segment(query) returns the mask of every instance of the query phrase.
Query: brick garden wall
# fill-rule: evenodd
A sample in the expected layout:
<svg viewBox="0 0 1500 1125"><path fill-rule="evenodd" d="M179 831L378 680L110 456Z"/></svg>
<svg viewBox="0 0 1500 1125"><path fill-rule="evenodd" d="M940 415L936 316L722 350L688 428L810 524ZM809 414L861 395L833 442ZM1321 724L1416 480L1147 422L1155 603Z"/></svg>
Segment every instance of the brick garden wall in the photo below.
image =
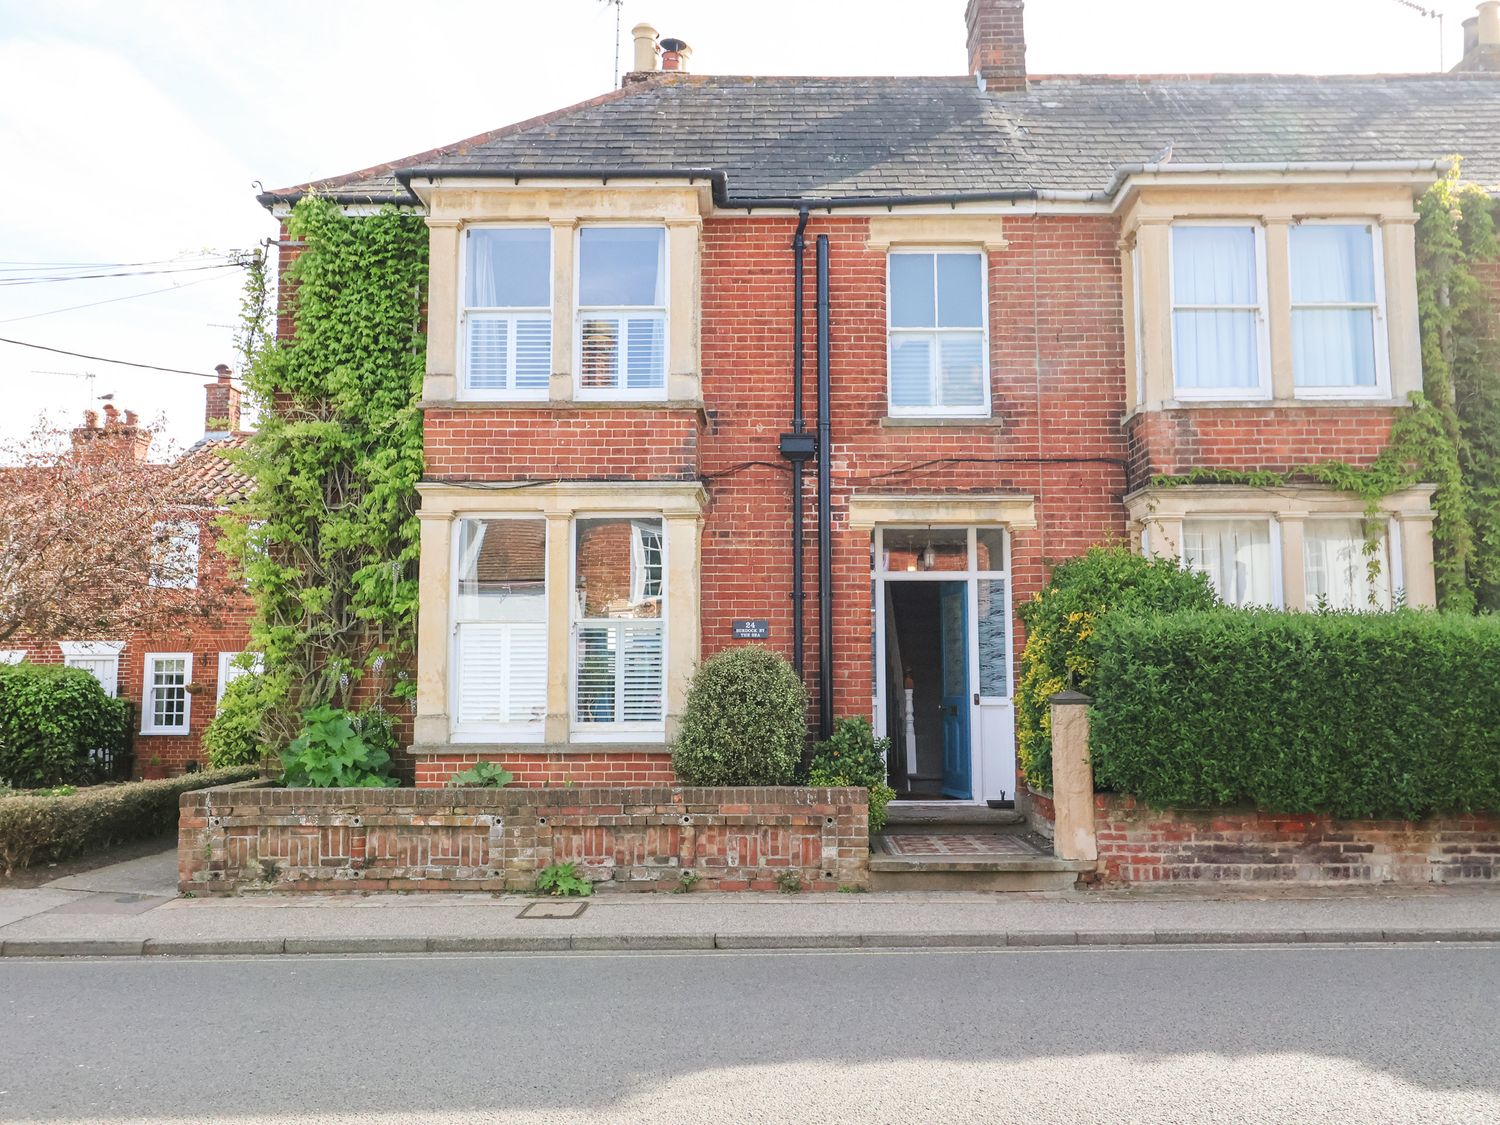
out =
<svg viewBox="0 0 1500 1125"><path fill-rule="evenodd" d="M793 872L806 890L827 890L868 884L867 797L863 789L773 788L576 788L292 790L242 784L183 794L179 835L179 888L199 894L250 891L310 892L530 890L539 871L552 863L571 863L602 887L625 890L673 889L690 869L708 890L778 890L778 880Z"/></svg>

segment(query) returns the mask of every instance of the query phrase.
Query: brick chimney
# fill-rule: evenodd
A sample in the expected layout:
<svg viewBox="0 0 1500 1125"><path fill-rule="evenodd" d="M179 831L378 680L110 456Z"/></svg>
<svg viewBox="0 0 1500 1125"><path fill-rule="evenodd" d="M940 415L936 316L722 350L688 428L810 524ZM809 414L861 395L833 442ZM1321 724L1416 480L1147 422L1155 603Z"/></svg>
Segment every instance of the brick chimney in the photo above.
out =
<svg viewBox="0 0 1500 1125"><path fill-rule="evenodd" d="M985 89L1002 93L1026 89L1026 75L1023 0L968 0L966 15L968 59L970 73L980 79Z"/></svg>
<svg viewBox="0 0 1500 1125"><path fill-rule="evenodd" d="M85 412L83 425L74 429L71 434L72 448L75 455L129 457L142 462L147 459L152 440L151 433L139 426L139 418L133 411L125 411L123 415L112 403L106 403L103 409L104 419L102 426L98 424L98 415L91 411Z"/></svg>
<svg viewBox="0 0 1500 1125"><path fill-rule="evenodd" d="M240 407L241 391L232 383L232 371L227 365L219 364L215 369L217 377L215 382L206 385L205 439L222 439L240 431Z"/></svg>
<svg viewBox="0 0 1500 1125"><path fill-rule="evenodd" d="M1454 72L1480 71L1500 72L1500 0L1486 0L1478 5L1477 15L1463 21L1464 45L1463 57L1453 69Z"/></svg>

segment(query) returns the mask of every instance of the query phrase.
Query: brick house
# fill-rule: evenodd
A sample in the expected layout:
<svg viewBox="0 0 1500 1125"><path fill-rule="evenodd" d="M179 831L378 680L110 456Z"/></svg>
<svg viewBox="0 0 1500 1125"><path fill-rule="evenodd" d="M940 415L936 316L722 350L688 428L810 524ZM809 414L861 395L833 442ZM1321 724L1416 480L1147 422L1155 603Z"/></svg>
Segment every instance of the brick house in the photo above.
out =
<svg viewBox="0 0 1500 1125"><path fill-rule="evenodd" d="M687 74L687 45L635 27L635 66L619 89L565 109L363 171L262 195L274 215L311 190L353 208L390 204L422 213L431 231L415 764L419 784L437 784L474 759L502 760L525 783L669 781L669 744L695 663L725 647L755 639L789 656L805 675L823 732L837 716L864 714L893 739L892 780L902 795L1003 803L1017 796L1011 696L1022 638L1013 607L1042 586L1052 562L1116 540L1206 571L1227 601L1275 606L1433 604L1430 487L1386 496L1377 523L1379 575L1364 565L1368 527L1360 498L1318 487L1152 486L1153 475L1200 468L1285 470L1326 459L1370 463L1422 380L1414 256L1414 201L1460 153L1467 179L1500 184L1500 3L1481 4L1458 72L1393 76L1028 76L1021 0L968 0L969 74L951 78L776 78Z"/></svg>
<svg viewBox="0 0 1500 1125"><path fill-rule="evenodd" d="M156 550L149 572L140 579L155 589L194 592L193 600L170 626L124 627L94 638L15 636L0 644L0 662L61 663L90 671L109 694L132 703L134 773L179 773L206 763L200 741L227 683L244 670L232 661L248 649L252 605L240 582L230 577L228 560L215 549L217 519L251 484L222 454L243 444L249 434L240 425L240 393L225 365L206 389L204 436L171 464L156 533ZM120 457L147 458L152 436L133 415L106 404L102 423L92 412L72 434L74 451L87 446Z"/></svg>

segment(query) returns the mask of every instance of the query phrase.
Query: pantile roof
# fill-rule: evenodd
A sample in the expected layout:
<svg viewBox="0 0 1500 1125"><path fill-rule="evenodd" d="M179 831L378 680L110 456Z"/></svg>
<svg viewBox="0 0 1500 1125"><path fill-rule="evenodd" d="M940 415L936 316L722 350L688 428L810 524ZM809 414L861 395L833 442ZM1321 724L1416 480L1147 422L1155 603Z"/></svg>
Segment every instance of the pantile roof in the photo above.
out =
<svg viewBox="0 0 1500 1125"><path fill-rule="evenodd" d="M173 494L181 503L222 507L244 498L253 489L253 481L232 463L225 454L243 448L252 434L243 432L216 439L205 438L197 442L172 464L174 487Z"/></svg>

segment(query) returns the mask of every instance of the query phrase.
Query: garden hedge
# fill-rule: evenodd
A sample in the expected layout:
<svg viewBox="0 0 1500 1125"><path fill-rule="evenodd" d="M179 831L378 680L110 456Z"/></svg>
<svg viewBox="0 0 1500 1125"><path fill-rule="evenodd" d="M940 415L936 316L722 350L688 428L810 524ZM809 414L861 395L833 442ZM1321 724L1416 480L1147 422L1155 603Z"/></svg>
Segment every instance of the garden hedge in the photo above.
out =
<svg viewBox="0 0 1500 1125"><path fill-rule="evenodd" d="M92 781L96 777L89 752L121 744L129 712L123 701L109 698L93 675L79 668L25 663L0 666L0 784L20 788L47 787Z"/></svg>
<svg viewBox="0 0 1500 1125"><path fill-rule="evenodd" d="M179 800L182 793L260 776L259 767L239 767L188 774L165 780L130 782L89 788L67 796L35 796L23 794L0 797L0 869L6 876L38 859L53 861L121 842L163 835L174 830L178 822Z"/></svg>
<svg viewBox="0 0 1500 1125"><path fill-rule="evenodd" d="M1100 622L1095 636L1091 752L1097 787L1131 795L1150 807L1250 806L1273 812L1324 813L1343 818L1419 818L1439 812L1500 811L1500 619L1404 611L1391 614L1304 614L1223 609L1162 615L1111 613Z"/></svg>

